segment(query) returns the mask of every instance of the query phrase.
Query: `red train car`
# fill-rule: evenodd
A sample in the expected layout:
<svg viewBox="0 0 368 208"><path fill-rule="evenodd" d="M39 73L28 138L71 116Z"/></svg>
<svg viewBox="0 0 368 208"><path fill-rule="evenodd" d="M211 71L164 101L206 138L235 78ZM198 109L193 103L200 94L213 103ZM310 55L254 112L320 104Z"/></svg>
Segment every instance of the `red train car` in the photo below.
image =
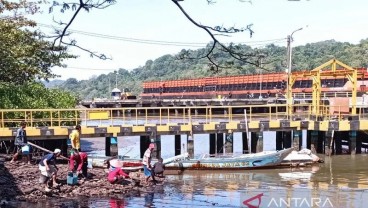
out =
<svg viewBox="0 0 368 208"><path fill-rule="evenodd" d="M286 93L288 75L285 73L269 73L271 74L253 75L244 75L221 77L210 77L194 79L159 81L143 82L143 93L140 95L142 99L150 99L154 98L169 99L201 99L224 98L243 99L258 98L261 96L264 98L282 96ZM351 92L352 84L344 75L322 78L321 82L322 92ZM293 85L293 93L312 93L312 78L308 77L302 76L303 72L294 72L292 76L296 77L295 83ZM366 69L358 69L358 92L361 93L366 91L365 82L368 82L368 74Z"/></svg>

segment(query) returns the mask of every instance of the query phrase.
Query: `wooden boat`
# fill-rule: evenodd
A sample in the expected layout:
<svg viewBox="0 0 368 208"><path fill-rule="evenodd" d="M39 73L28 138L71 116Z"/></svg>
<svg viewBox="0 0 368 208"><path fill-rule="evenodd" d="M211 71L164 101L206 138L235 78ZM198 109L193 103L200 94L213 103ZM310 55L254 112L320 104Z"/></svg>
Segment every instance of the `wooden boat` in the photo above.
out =
<svg viewBox="0 0 368 208"><path fill-rule="evenodd" d="M263 168L276 166L280 165L284 158L288 156L293 150L293 147L288 149L277 151L266 151L258 153L250 154L243 154L238 156L230 155L224 155L213 157L206 155L201 157L197 159L191 159L185 160L178 162L173 162L166 165L166 169L195 169L199 170L206 169L246 169Z"/></svg>
<svg viewBox="0 0 368 208"><path fill-rule="evenodd" d="M89 167L92 168L97 167L102 168L106 168L107 166L107 161L108 163L109 161L110 167L114 168L115 167L119 167L123 169L125 171L137 171L143 169L143 165L142 160L138 159L131 159L127 157L123 156L117 156L119 157L114 159L111 157L106 157L102 156L102 157L94 156L96 157L89 157L88 159ZM188 159L188 153L183 153L185 154L178 155L173 157L167 158L163 160L163 164L169 164L169 163L182 161ZM151 162L153 164L158 161L155 160Z"/></svg>
<svg viewBox="0 0 368 208"><path fill-rule="evenodd" d="M91 168L107 168L107 163L109 160L110 166L115 166L120 167L125 171L136 171L142 169L143 169L143 165L141 161L142 160L131 160L133 159L125 160L113 159L112 157L96 156L92 157L89 157L88 160L88 167Z"/></svg>

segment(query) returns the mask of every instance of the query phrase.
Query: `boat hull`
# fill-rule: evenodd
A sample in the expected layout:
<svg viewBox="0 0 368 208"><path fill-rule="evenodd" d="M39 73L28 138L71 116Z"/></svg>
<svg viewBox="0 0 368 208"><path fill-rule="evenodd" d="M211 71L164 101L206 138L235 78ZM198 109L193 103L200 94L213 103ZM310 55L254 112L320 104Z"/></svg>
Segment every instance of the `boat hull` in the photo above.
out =
<svg viewBox="0 0 368 208"><path fill-rule="evenodd" d="M292 152L293 148L288 148L290 149L280 150L282 151L263 152L259 153L242 155L237 157L223 157L209 158L191 159L179 162L176 162L165 165L167 169L177 169L181 170L186 169L203 170L226 169L250 169L267 168L280 165L284 158L288 156Z"/></svg>

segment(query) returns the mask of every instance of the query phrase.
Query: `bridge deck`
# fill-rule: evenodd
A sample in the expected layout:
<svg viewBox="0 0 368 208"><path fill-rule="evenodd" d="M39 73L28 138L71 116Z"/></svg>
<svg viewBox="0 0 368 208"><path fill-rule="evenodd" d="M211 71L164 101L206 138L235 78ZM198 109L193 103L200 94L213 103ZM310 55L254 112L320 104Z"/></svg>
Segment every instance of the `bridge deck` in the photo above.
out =
<svg viewBox="0 0 368 208"><path fill-rule="evenodd" d="M247 124L249 132L262 131L281 131L300 130L339 131L362 130L368 130L368 116L365 112L366 109L359 107L357 115L352 115L348 112L338 111L331 111L331 106L321 106L322 112L314 113L311 105L293 105L294 112L292 116L285 113L287 105L283 104L278 105L274 104L269 105L249 106L214 106L192 107L155 107L139 108L133 107L129 108L85 109L33 109L11 110L0 110L0 139L8 139L14 137L19 122L24 121L28 122L27 131L28 137L41 139L64 138L68 136L75 125L79 123L82 127L82 137L89 137L119 136L142 135L149 135L153 134L162 135L187 134L209 133L220 132L243 132L247 131Z"/></svg>

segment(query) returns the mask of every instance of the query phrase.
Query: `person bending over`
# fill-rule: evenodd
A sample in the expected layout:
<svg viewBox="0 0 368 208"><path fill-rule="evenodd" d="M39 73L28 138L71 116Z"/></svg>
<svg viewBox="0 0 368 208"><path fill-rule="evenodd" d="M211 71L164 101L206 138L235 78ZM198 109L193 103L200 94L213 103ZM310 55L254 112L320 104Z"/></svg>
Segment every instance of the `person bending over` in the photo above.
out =
<svg viewBox="0 0 368 208"><path fill-rule="evenodd" d="M88 158L87 153L83 152L79 152L73 151L71 153L69 164L69 170L73 172L77 171L78 175L83 174L81 175L85 178L87 178L88 162Z"/></svg>
<svg viewBox="0 0 368 208"><path fill-rule="evenodd" d="M43 182L45 185L45 191L47 192L51 191L48 185L48 182L50 178L52 178L53 186L56 187L60 184L58 184L56 179L57 177L57 173L58 169L56 166L56 158L60 156L61 152L61 150L59 149L55 149L53 153L50 153L44 156L41 160L39 164L39 169L41 172L41 176L46 177L46 181L45 179Z"/></svg>
<svg viewBox="0 0 368 208"><path fill-rule="evenodd" d="M156 176L164 177L163 176L163 174L165 170L165 165L163 164L163 160L164 159L160 158L159 157L158 162L155 163L153 167L155 177Z"/></svg>
<svg viewBox="0 0 368 208"><path fill-rule="evenodd" d="M110 170L108 176L108 181L112 184L117 184L121 183L124 179L125 178L129 178L129 175L124 172L121 168L117 167L115 168Z"/></svg>

